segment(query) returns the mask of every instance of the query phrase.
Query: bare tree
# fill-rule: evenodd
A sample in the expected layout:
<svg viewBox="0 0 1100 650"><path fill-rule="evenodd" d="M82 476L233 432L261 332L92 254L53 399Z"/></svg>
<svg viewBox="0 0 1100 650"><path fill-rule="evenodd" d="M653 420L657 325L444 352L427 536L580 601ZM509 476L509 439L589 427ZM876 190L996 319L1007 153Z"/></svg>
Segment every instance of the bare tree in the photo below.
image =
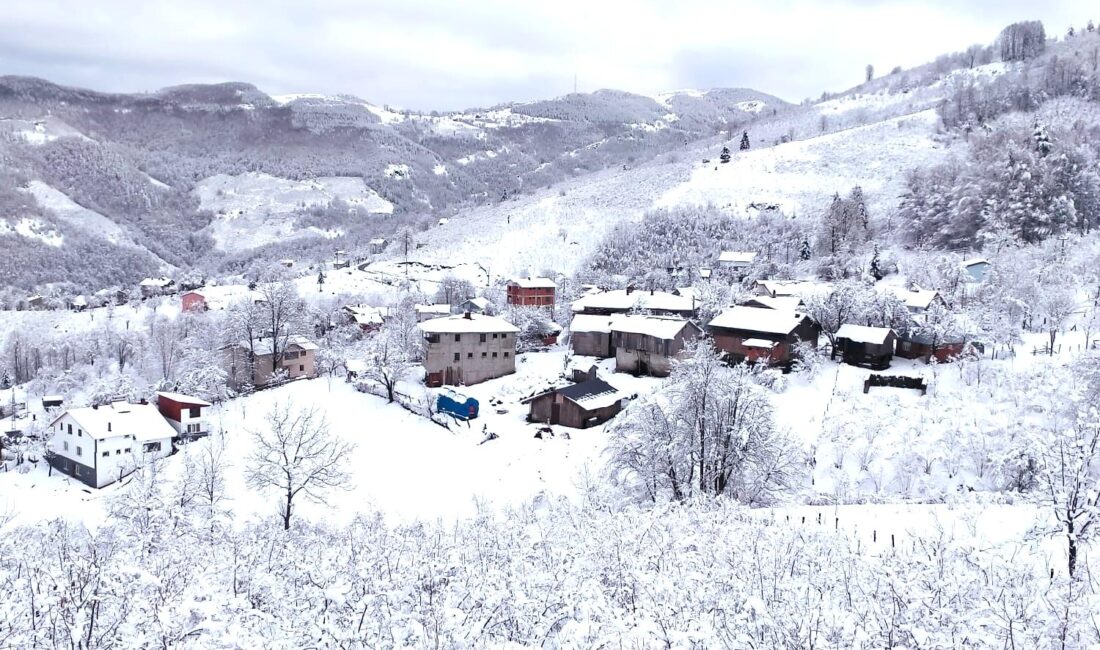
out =
<svg viewBox="0 0 1100 650"><path fill-rule="evenodd" d="M1041 465L1039 478L1046 504L1052 509L1060 534L1064 534L1067 544L1067 569L1071 578L1075 574L1080 547L1095 533L1097 522L1100 518L1100 414L1093 408L1089 413L1081 415L1073 427L1054 431L1050 439L1040 440L1036 446Z"/></svg>
<svg viewBox="0 0 1100 650"><path fill-rule="evenodd" d="M1049 336L1049 354L1053 355L1057 335L1069 317L1077 308L1077 302L1074 287L1063 284L1056 284L1046 287L1038 294L1037 315L1043 318L1046 330Z"/></svg>
<svg viewBox="0 0 1100 650"><path fill-rule="evenodd" d="M335 488L346 489L351 478L344 468L347 457L355 446L332 436L324 419L315 409L299 409L290 404L273 407L266 418L267 426L252 432L255 449L250 456L246 477L249 487L260 490L274 489L280 493L280 513L285 531L289 530L296 499L301 496L310 501L325 504L325 492Z"/></svg>
<svg viewBox="0 0 1100 650"><path fill-rule="evenodd" d="M365 378L377 383L385 389L388 402L394 402L397 384L407 376L416 364L414 359L415 355L403 333L397 326L388 323L368 341L366 347L366 363Z"/></svg>
<svg viewBox="0 0 1100 650"><path fill-rule="evenodd" d="M259 290L261 299L260 308L265 335L271 338L272 359L272 373L276 372L281 366L288 339L293 334L298 333L300 317L303 311L303 305L293 284L286 281L267 283Z"/></svg>

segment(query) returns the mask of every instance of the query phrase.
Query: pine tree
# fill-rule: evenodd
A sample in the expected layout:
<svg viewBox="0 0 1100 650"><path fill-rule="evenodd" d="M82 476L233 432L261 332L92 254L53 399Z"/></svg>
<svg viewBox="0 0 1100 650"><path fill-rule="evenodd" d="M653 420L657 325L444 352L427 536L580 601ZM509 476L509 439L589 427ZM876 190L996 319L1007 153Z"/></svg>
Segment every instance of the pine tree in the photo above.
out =
<svg viewBox="0 0 1100 650"><path fill-rule="evenodd" d="M731 156L729 148L724 146L721 151L720 160L721 163L726 163L730 162Z"/></svg>
<svg viewBox="0 0 1100 650"><path fill-rule="evenodd" d="M740 144L740 150L744 151L750 149L750 144L749 137L747 131L744 131L742 137Z"/></svg>
<svg viewBox="0 0 1100 650"><path fill-rule="evenodd" d="M1047 131L1045 126L1036 123L1034 127L1033 138L1035 149L1041 156L1046 156L1053 149L1053 144Z"/></svg>
<svg viewBox="0 0 1100 650"><path fill-rule="evenodd" d="M801 244L799 255L800 259L806 261L810 260L812 256L811 246L808 240L804 239Z"/></svg>
<svg viewBox="0 0 1100 650"><path fill-rule="evenodd" d="M317 282L319 289L319 291L323 291L323 286L326 279L324 273L322 268L318 273Z"/></svg>
<svg viewBox="0 0 1100 650"><path fill-rule="evenodd" d="M877 243L874 247L872 259L871 259L869 272L876 281L882 279L885 275L881 267L880 254Z"/></svg>

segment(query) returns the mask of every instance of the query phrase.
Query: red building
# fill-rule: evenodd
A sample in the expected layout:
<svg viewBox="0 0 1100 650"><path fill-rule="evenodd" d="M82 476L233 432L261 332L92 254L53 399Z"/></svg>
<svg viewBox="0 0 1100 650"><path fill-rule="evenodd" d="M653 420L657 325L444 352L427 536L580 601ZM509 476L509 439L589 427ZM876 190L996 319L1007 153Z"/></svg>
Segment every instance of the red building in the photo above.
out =
<svg viewBox="0 0 1100 650"><path fill-rule="evenodd" d="M555 302L556 283L547 278L530 278L520 278L509 282L507 288L507 301L509 305L522 306L548 307L552 309Z"/></svg>
<svg viewBox="0 0 1100 650"><path fill-rule="evenodd" d="M183 394L167 392L157 392L157 406L160 413L168 422L176 432L177 437L190 439L202 437L209 434L206 410L212 406L209 402Z"/></svg>
<svg viewBox="0 0 1100 650"><path fill-rule="evenodd" d="M185 312L202 312L207 310L207 306L205 298L202 294L194 291L190 291L181 295L181 309Z"/></svg>

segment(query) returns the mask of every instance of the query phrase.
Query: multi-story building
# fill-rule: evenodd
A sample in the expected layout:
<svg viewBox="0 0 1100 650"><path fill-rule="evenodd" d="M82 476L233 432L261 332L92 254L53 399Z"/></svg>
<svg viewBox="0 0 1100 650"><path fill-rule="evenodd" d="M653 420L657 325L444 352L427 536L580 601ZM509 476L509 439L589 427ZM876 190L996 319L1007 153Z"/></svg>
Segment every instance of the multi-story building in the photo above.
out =
<svg viewBox="0 0 1100 650"><path fill-rule="evenodd" d="M419 324L426 340L424 364L426 372L426 383L430 386L473 384L510 374L515 373L515 356L518 328L499 318L466 312L461 315L433 319Z"/></svg>

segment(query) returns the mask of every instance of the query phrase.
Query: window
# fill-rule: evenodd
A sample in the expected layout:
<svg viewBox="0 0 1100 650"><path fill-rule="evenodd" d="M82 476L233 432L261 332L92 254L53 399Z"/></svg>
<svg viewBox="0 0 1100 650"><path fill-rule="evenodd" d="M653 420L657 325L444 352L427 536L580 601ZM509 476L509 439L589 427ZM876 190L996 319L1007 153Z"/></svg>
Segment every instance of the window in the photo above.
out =
<svg viewBox="0 0 1100 650"><path fill-rule="evenodd" d="M68 451L69 449L69 444L67 441L63 441L63 449L64 451Z"/></svg>
<svg viewBox="0 0 1100 650"><path fill-rule="evenodd" d="M189 407L189 416L192 418L197 418L201 417L201 407Z"/></svg>
<svg viewBox="0 0 1100 650"><path fill-rule="evenodd" d="M121 455L122 451L121 449L116 449L115 451L115 455Z"/></svg>
<svg viewBox="0 0 1100 650"><path fill-rule="evenodd" d="M298 351L288 351L284 353L284 359L288 360L292 360L296 359L300 356Z"/></svg>
<svg viewBox="0 0 1100 650"><path fill-rule="evenodd" d="M482 352L481 354L481 358L487 358L487 354L486 352Z"/></svg>
<svg viewBox="0 0 1100 650"><path fill-rule="evenodd" d="M510 354L511 353L507 352L508 351L504 352L504 358L509 358Z"/></svg>
<svg viewBox="0 0 1100 650"><path fill-rule="evenodd" d="M79 457L83 456L82 455L82 447L78 446L76 448L76 455Z"/></svg>
<svg viewBox="0 0 1100 650"><path fill-rule="evenodd" d="M466 354L468 359L472 359L473 357L473 353L471 352Z"/></svg>
<svg viewBox="0 0 1100 650"><path fill-rule="evenodd" d="M68 425L67 426L67 432L70 436L72 433L72 425L70 424Z"/></svg>
<svg viewBox="0 0 1100 650"><path fill-rule="evenodd" d="M459 334L455 334L454 337L454 341L457 342L461 342L461 335Z"/></svg>
<svg viewBox="0 0 1100 650"><path fill-rule="evenodd" d="M109 451L105 451L101 453L102 458L103 457L106 458L110 456L110 452Z"/></svg>
<svg viewBox="0 0 1100 650"><path fill-rule="evenodd" d="M440 343L440 338L439 334L428 334L426 338L429 343Z"/></svg>
<svg viewBox="0 0 1100 650"><path fill-rule="evenodd" d="M493 352L492 354L492 358L496 358L498 357L498 353L497 352Z"/></svg>
<svg viewBox="0 0 1100 650"><path fill-rule="evenodd" d="M157 441L158 442L154 442L146 443L143 447L143 453L157 452L161 451L161 442Z"/></svg>
<svg viewBox="0 0 1100 650"><path fill-rule="evenodd" d="M131 448L127 448L123 451L128 454L131 453Z"/></svg>
<svg viewBox="0 0 1100 650"><path fill-rule="evenodd" d="M299 370L300 372L304 372L304 365L299 365Z"/></svg>
<svg viewBox="0 0 1100 650"><path fill-rule="evenodd" d="M191 423L187 425L187 433L199 433L201 430L201 425L198 423Z"/></svg>
<svg viewBox="0 0 1100 650"><path fill-rule="evenodd" d="M77 437L82 437L82 430L78 428L77 431Z"/></svg>
<svg viewBox="0 0 1100 650"><path fill-rule="evenodd" d="M487 339L487 335L485 333L481 333L479 336L479 342L481 343L485 343Z"/></svg>
<svg viewBox="0 0 1100 650"><path fill-rule="evenodd" d="M498 334L497 333L493 333L492 335L492 339L494 339L494 340L498 338Z"/></svg>
<svg viewBox="0 0 1100 650"><path fill-rule="evenodd" d="M459 362L460 360L460 353L456 352L455 354L454 352L454 362Z"/></svg>

